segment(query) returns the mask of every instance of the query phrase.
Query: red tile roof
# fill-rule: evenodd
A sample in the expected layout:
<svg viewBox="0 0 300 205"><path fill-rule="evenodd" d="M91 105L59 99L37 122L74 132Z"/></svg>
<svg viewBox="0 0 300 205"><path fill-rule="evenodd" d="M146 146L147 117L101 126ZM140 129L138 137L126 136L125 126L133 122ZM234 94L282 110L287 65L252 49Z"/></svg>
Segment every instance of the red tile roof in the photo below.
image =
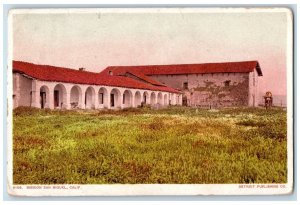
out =
<svg viewBox="0 0 300 205"><path fill-rule="evenodd" d="M109 71L113 71L114 75L121 74L127 72L140 72L146 75L170 75L187 74L222 73L243 73L252 72L255 68L259 76L262 76L262 72L260 67L258 61L244 61L240 62L232 62L216 63L194 64L188 64L166 65L157 65L135 66L110 66L100 73L104 73Z"/></svg>
<svg viewBox="0 0 300 205"><path fill-rule="evenodd" d="M101 85L122 87L131 88L151 90L158 91L164 91L169 92L178 93L179 91L169 87L163 86L158 86L152 85L127 77L123 76L119 76L113 75L113 76L103 73L102 74L98 73L77 70L68 68L58 67L46 65L40 65L19 61L13 61L13 72L17 72L20 73L25 74L33 78L44 81L50 81L61 82L82 84L97 85Z"/></svg>
<svg viewBox="0 0 300 205"><path fill-rule="evenodd" d="M169 75L209 73L243 73L252 72L255 68L259 76L262 76L262 72L258 62L254 61L233 62L219 63L193 64L163 65L132 66L111 66L99 73L90 72L46 65L38 65L30 63L18 61L13 61L13 71L23 73L34 78L45 81L50 81L74 83L83 84L102 85L122 87L142 89L164 91L177 93L179 91L169 87L168 87L147 76L156 75ZM141 81L125 76L127 72L142 80ZM111 70L114 75L108 75Z"/></svg>
<svg viewBox="0 0 300 205"><path fill-rule="evenodd" d="M127 72L124 74L128 73L140 79L153 85L161 86L165 86L165 85L147 76L140 72L132 71L128 71L130 72Z"/></svg>

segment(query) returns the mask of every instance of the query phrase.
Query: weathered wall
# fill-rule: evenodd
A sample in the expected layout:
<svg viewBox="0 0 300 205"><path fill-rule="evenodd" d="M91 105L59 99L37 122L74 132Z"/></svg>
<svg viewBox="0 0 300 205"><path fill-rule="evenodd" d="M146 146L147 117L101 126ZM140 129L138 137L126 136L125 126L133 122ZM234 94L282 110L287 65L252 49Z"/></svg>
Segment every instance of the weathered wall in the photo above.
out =
<svg viewBox="0 0 300 205"><path fill-rule="evenodd" d="M258 79L259 77L257 72L255 71L249 73L249 102L249 106L258 106L259 101L261 96L260 97L258 93L259 87L259 83Z"/></svg>
<svg viewBox="0 0 300 205"><path fill-rule="evenodd" d="M32 81L32 80L20 74L16 73L14 73L13 76L13 86L14 104L13 106L14 108L20 106L30 106L31 102Z"/></svg>
<svg viewBox="0 0 300 205"><path fill-rule="evenodd" d="M237 106L244 106L249 105L249 94L250 92L249 73L214 73L212 74L200 74L178 75L156 75L150 76L154 79L171 87L183 90L185 95L187 99L187 103L189 106L212 107ZM188 89L184 89L184 83L188 82ZM251 93L254 92L255 88L251 86Z"/></svg>

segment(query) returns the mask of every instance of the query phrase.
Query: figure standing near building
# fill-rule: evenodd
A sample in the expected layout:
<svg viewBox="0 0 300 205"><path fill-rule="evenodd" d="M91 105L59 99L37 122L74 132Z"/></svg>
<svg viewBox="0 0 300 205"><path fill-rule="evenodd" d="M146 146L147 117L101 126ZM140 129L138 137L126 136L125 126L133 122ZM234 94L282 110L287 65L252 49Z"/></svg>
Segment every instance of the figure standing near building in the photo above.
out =
<svg viewBox="0 0 300 205"><path fill-rule="evenodd" d="M273 103L273 99L272 94L269 90L268 93L267 91L264 97L265 101L265 107L266 109L270 109Z"/></svg>

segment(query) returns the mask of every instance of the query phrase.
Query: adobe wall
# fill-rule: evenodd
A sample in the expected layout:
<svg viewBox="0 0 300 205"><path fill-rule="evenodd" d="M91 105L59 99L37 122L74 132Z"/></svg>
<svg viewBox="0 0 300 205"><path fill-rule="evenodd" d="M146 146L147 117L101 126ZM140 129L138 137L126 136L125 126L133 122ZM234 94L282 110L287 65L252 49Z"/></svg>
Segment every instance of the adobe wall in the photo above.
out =
<svg viewBox="0 0 300 205"><path fill-rule="evenodd" d="M13 106L14 108L20 106L30 106L31 104L31 99L32 83L32 79L24 77L24 76L17 73L14 73L13 76Z"/></svg>
<svg viewBox="0 0 300 205"><path fill-rule="evenodd" d="M252 72L250 72L249 75L249 106L258 106L259 100L261 100L262 96L259 96L258 89L259 91L259 81L258 79L259 77L256 71Z"/></svg>
<svg viewBox="0 0 300 205"><path fill-rule="evenodd" d="M199 74L177 75L151 75L152 78L171 87L183 90L187 100L187 105L191 106L208 107L240 106L245 106L249 105L249 85L250 87L249 78L249 73L215 73L211 74ZM188 89L184 89L184 84L186 81L188 84ZM253 86L251 88L251 92L255 90Z"/></svg>

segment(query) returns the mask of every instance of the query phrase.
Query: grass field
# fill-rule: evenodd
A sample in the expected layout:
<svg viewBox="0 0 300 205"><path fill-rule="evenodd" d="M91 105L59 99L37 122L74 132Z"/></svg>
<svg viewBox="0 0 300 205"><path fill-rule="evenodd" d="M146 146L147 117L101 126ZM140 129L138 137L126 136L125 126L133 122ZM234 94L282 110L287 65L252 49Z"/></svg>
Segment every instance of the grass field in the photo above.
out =
<svg viewBox="0 0 300 205"><path fill-rule="evenodd" d="M287 158L286 111L281 109L266 110L257 108L236 108L217 110L204 110L191 108L173 107L168 109L152 110L148 108L117 111L56 111L22 108L15 109L13 116L13 178L14 184L89 184L144 183L210 184L221 183L287 183Z"/></svg>

